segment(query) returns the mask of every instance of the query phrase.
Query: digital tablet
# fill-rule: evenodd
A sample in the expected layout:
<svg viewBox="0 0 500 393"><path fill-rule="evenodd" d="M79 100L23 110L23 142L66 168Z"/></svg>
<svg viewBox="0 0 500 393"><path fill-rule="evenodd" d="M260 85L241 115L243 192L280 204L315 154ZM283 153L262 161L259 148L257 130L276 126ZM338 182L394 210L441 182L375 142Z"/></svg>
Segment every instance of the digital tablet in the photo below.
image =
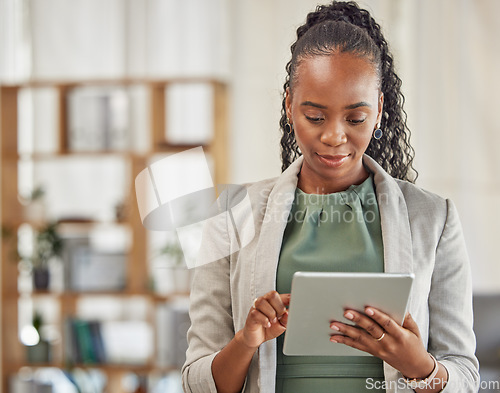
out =
<svg viewBox="0 0 500 393"><path fill-rule="evenodd" d="M283 351L285 355L348 356L373 356L367 353L340 343L334 343L329 341L330 336L336 332L330 328L330 321L354 324L342 316L347 308L363 312L366 305L377 308L391 316L398 324L402 325L407 308L409 296L414 276L413 274L377 273L342 273L320 272L296 272L293 276L287 328L285 334Z"/></svg>

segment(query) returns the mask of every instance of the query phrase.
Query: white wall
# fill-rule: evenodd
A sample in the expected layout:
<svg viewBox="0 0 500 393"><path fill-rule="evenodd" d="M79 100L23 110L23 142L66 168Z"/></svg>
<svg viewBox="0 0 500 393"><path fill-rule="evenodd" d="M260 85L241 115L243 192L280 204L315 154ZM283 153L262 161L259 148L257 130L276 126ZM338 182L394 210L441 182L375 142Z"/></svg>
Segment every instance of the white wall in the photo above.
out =
<svg viewBox="0 0 500 393"><path fill-rule="evenodd" d="M281 171L280 150L279 145L280 135L278 122L281 116L281 97L285 74L285 66L289 59L290 46L294 39L296 29L303 21L307 12L315 7L316 2L308 0L256 0L231 2L231 20L233 33L231 37L232 99L232 117L231 121L232 137L232 180L237 183L252 181L279 175Z"/></svg>

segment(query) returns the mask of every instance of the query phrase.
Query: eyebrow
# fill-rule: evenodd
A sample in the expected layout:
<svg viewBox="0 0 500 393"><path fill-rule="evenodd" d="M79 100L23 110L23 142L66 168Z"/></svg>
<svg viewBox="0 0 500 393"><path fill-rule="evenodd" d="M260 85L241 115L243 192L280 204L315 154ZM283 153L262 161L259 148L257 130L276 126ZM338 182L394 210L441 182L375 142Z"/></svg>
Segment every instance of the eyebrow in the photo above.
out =
<svg viewBox="0 0 500 393"><path fill-rule="evenodd" d="M372 107L372 105L366 102L362 101L357 103L346 106L347 107L344 108L348 110L366 106L367 107ZM309 101L305 101L301 103L301 106L310 106L315 107L321 109L327 109L327 106Z"/></svg>
<svg viewBox="0 0 500 393"><path fill-rule="evenodd" d="M327 109L327 107L323 105L309 101L305 101L301 103L301 106L310 106L315 107L321 109Z"/></svg>
<svg viewBox="0 0 500 393"><path fill-rule="evenodd" d="M346 106L345 109L355 109L359 107L364 107L364 106L368 107L372 107L372 105L366 102L362 101L360 102Z"/></svg>

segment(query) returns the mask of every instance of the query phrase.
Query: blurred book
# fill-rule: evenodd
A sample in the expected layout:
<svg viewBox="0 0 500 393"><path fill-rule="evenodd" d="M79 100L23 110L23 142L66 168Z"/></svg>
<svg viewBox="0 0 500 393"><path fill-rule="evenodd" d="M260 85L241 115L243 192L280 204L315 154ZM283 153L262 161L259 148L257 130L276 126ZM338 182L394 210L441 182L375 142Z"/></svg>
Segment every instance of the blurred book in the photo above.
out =
<svg viewBox="0 0 500 393"><path fill-rule="evenodd" d="M156 314L157 332L157 361L160 366L169 367L175 367L180 368L185 361L187 346L187 332L190 326L189 309L189 298L178 298L174 301L158 305Z"/></svg>
<svg viewBox="0 0 500 393"><path fill-rule="evenodd" d="M130 148L130 136L128 112L128 99L126 89L118 87L109 87L87 86L75 88L68 94L68 137L68 149L72 152L90 152L111 150L122 151Z"/></svg>
<svg viewBox="0 0 500 393"><path fill-rule="evenodd" d="M88 365L99 364L128 365L144 365L149 363L154 352L152 327L147 322L138 320L126 320L108 321L88 320L77 318L67 318L65 325L65 351L66 363L75 365L82 364Z"/></svg>
<svg viewBox="0 0 500 393"><path fill-rule="evenodd" d="M153 334L151 326L146 321L134 320L104 321L67 318L65 326L65 335L66 361L70 364L84 364L88 365L97 364L140 365L145 365L150 361L153 353Z"/></svg>
<svg viewBox="0 0 500 393"><path fill-rule="evenodd" d="M89 237L73 237L65 239L62 256L65 266L65 279L67 290L82 292L109 291L117 291L121 290L125 287L126 275L126 253L99 252L91 246Z"/></svg>
<svg viewBox="0 0 500 393"><path fill-rule="evenodd" d="M65 336L66 360L71 364L99 364L106 363L106 355L102 335L100 321L90 321L74 318L68 318L66 322L65 331Z"/></svg>

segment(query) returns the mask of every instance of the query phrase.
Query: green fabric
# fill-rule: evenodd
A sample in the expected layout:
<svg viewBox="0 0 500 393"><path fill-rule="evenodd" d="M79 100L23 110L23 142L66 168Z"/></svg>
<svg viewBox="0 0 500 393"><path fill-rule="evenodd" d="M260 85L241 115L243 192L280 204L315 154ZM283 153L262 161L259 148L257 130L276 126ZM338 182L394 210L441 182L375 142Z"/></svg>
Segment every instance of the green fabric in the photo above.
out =
<svg viewBox="0 0 500 393"><path fill-rule="evenodd" d="M349 187L346 191L330 194L307 194L297 188L283 239L277 273L277 292L289 294L293 275L297 271L375 272L384 272L383 249L379 211L371 175L362 184ZM382 360L372 356L324 356L320 357L308 356L285 356L282 351L284 335L277 338L278 351L277 362L276 392L289 392L300 393L304 392L329 393L370 392L385 391L376 389L367 380L380 383L384 380ZM324 345L343 345L328 342Z"/></svg>

